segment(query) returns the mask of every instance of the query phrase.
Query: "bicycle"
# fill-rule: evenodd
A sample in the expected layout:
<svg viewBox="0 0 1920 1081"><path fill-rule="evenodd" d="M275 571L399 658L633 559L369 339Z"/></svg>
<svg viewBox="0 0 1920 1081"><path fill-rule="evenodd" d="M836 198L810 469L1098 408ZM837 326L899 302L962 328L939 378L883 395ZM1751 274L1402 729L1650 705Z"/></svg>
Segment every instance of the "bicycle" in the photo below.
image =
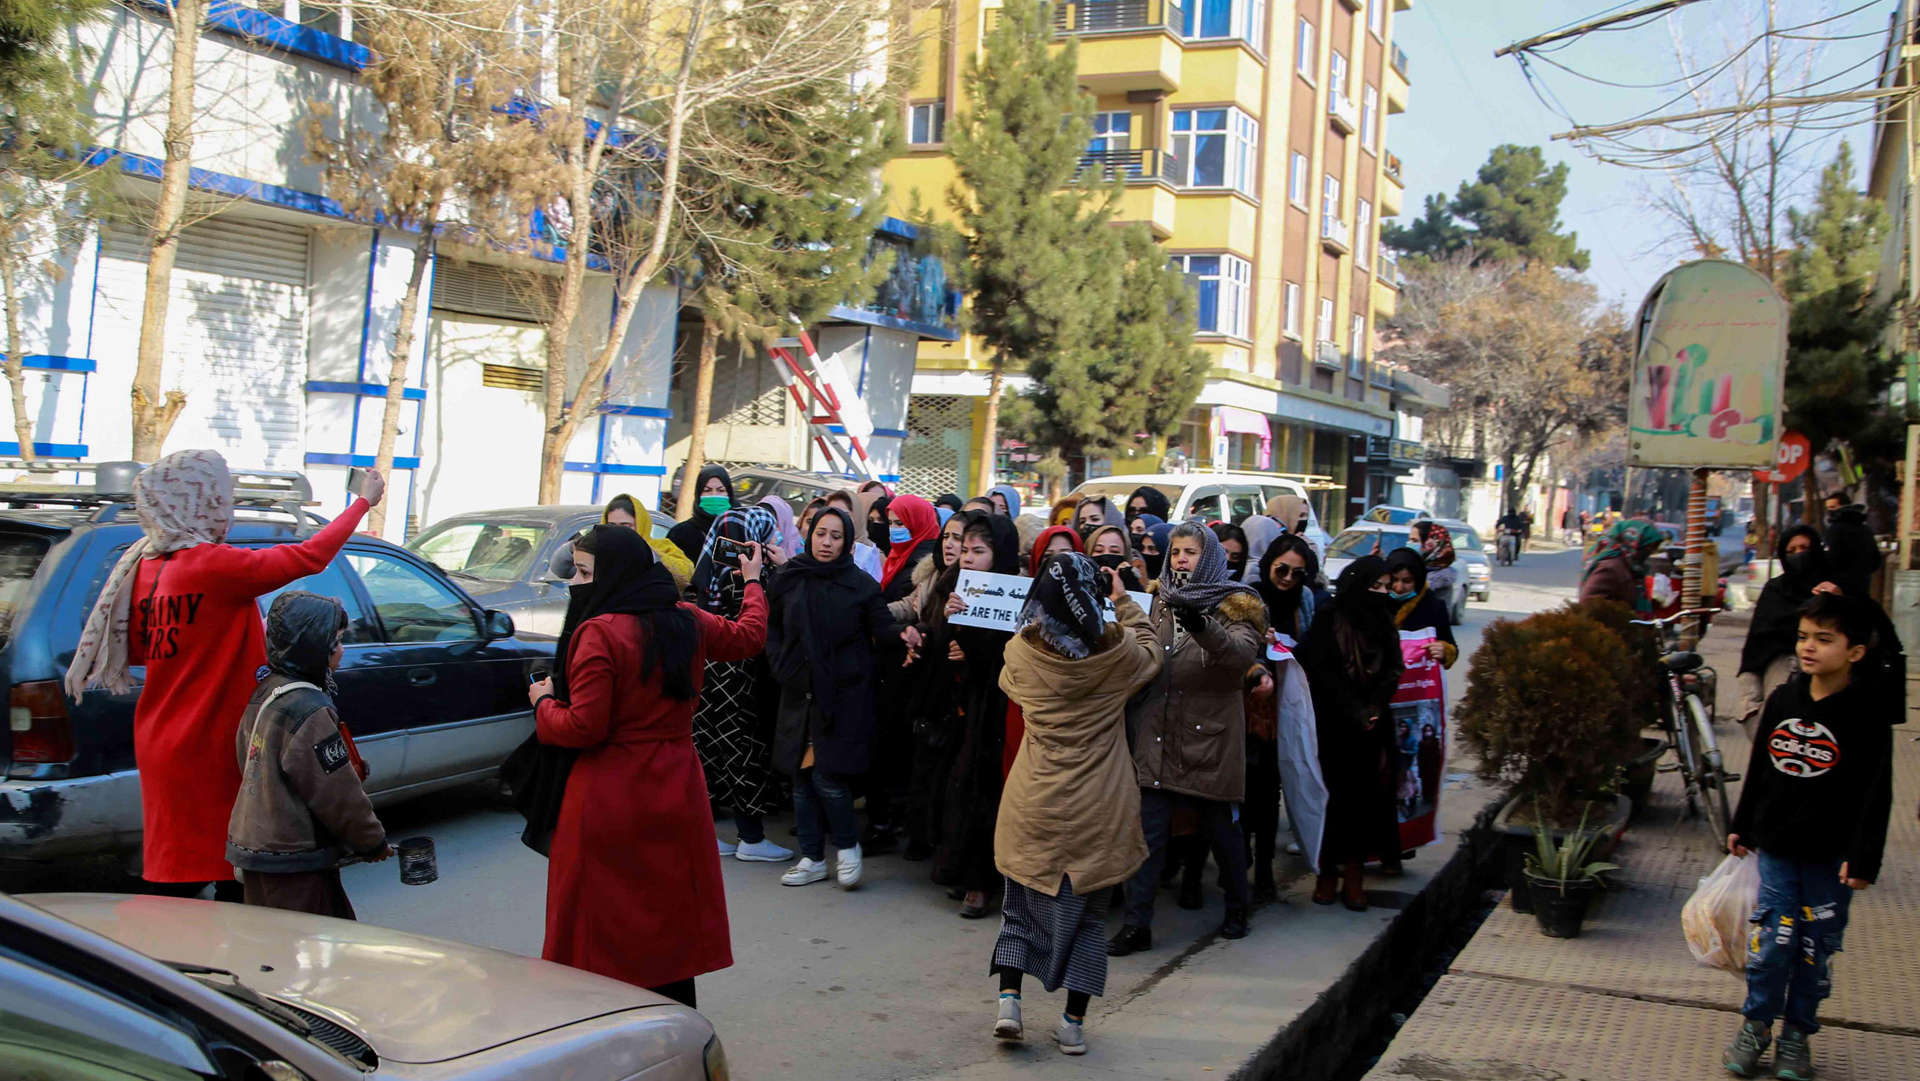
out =
<svg viewBox="0 0 1920 1081"><path fill-rule="evenodd" d="M1675 753L1676 762L1659 767L1662 772L1678 771L1682 776L1689 813L1703 813L1716 844L1722 844L1730 831L1731 814L1728 787L1741 776L1725 771L1723 756L1712 728L1713 708L1702 689L1717 682L1717 675L1696 652L1671 649L1679 622L1695 616L1710 617L1716 609L1688 609L1660 619L1632 620L1633 625L1653 627L1660 638L1661 658L1659 723Z"/></svg>

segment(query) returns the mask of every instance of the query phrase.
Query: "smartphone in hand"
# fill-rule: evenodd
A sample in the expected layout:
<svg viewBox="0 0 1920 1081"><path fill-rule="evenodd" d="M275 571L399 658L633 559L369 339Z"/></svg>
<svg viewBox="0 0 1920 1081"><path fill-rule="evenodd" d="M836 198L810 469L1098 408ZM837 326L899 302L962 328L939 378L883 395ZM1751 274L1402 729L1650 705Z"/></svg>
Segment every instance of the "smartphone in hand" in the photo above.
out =
<svg viewBox="0 0 1920 1081"><path fill-rule="evenodd" d="M347 481L347 490L349 495L362 498L366 497L366 484L370 470L364 467L351 467L348 472Z"/></svg>

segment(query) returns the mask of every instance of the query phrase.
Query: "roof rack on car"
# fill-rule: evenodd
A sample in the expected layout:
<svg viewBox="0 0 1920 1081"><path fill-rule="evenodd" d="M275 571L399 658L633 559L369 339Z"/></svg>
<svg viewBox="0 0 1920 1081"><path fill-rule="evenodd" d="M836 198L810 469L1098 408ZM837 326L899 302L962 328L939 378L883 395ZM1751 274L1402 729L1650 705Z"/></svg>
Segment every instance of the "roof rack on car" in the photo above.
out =
<svg viewBox="0 0 1920 1081"><path fill-rule="evenodd" d="M134 478L147 467L139 462L124 461L89 463L11 460L0 459L0 474L13 473L12 479L0 480L0 502L12 506L67 506L100 508L99 521L115 518L119 507L132 502ZM235 508L285 513L301 527L316 519L302 508L316 505L309 480L298 471L233 469ZM63 474L81 474L82 479L66 480Z"/></svg>

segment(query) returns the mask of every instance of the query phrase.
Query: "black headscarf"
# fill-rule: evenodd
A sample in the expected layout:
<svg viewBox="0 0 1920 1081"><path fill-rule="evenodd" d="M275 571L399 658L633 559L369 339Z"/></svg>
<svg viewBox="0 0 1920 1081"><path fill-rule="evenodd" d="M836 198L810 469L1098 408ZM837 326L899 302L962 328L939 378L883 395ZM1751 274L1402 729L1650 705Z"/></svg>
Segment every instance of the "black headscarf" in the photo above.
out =
<svg viewBox="0 0 1920 1081"><path fill-rule="evenodd" d="M1423 555L1416 549L1403 547L1395 550L1385 557L1387 573L1396 573L1404 568L1412 574L1414 581L1414 593L1416 597L1426 588L1427 576L1427 566Z"/></svg>
<svg viewBox="0 0 1920 1081"><path fill-rule="evenodd" d="M1230 523L1223 522L1212 526L1216 538L1224 545L1229 541L1237 541L1242 551L1237 563L1229 552L1227 565L1229 577L1234 580L1243 580L1246 559L1250 545L1247 535L1241 527Z"/></svg>
<svg viewBox="0 0 1920 1081"><path fill-rule="evenodd" d="M271 604L266 621L267 667L273 673L322 688L331 696L337 694L330 663L336 638L348 627L348 618L340 601L332 597L296 590L283 593Z"/></svg>
<svg viewBox="0 0 1920 1081"><path fill-rule="evenodd" d="M964 501L956 494L949 493L938 496L932 501L935 508L944 507L957 514L964 509Z"/></svg>
<svg viewBox="0 0 1920 1081"><path fill-rule="evenodd" d="M838 518L845 532L845 544L837 557L827 562L814 556L814 530L810 527L805 538L805 550L785 563L770 587L771 600L801 607L810 628L803 641L779 640L780 649L770 651L769 658L776 678L785 684L795 684L804 674L810 687L825 688L832 684L821 653L845 637L834 629L852 613L856 614L867 593L879 591L879 584L853 562L852 554L857 538L851 516L837 506L828 505L815 519L815 526L829 515Z"/></svg>
<svg viewBox="0 0 1920 1081"><path fill-rule="evenodd" d="M966 525L963 540L967 533L978 534L985 532L993 554L992 573L1014 575L1019 574L1021 562L1020 541L1017 527L1011 517L998 514L980 514L976 513L976 517Z"/></svg>
<svg viewBox="0 0 1920 1081"><path fill-rule="evenodd" d="M1310 543L1301 535L1283 532L1268 548L1259 563L1256 588L1266 605L1271 627L1287 629L1286 634L1298 625L1298 614L1304 594L1311 589L1319 573L1319 563ZM1304 561L1304 577L1297 579L1299 584L1294 588L1283 591L1272 583L1272 570L1280 556L1290 552L1300 555Z"/></svg>
<svg viewBox="0 0 1920 1081"><path fill-rule="evenodd" d="M1812 597L1814 587L1833 578L1826 552L1822 548L1820 535L1811 525L1799 524L1783 531L1777 540L1775 558L1781 562L1781 572L1766 582L1755 605L1748 634L1743 644L1739 672L1763 673L1775 658L1793 653L1796 649L1800 607ZM1790 557L1786 553L1789 541L1800 536L1807 537L1812 545L1806 552Z"/></svg>
<svg viewBox="0 0 1920 1081"><path fill-rule="evenodd" d="M692 505L675 508L681 520L668 531L668 540L680 549L691 563L698 560L711 527L718 516L701 510L699 506L700 493L711 479L719 478L725 486L730 509L738 504L730 476L725 468L716 464L709 464L701 469L697 477Z"/></svg>
<svg viewBox="0 0 1920 1081"><path fill-rule="evenodd" d="M1171 520L1171 504L1167 495L1154 486L1144 484L1129 494L1123 508L1123 512L1126 522L1130 523L1136 515L1132 508L1134 501L1138 499L1146 503L1145 513L1151 514L1163 521Z"/></svg>
<svg viewBox="0 0 1920 1081"><path fill-rule="evenodd" d="M1097 566L1083 554L1069 551L1048 557L1040 566L1020 615L1021 626L1037 625L1040 636L1047 645L1068 658L1079 659L1090 655L1102 641L1104 628Z"/></svg>
<svg viewBox="0 0 1920 1081"><path fill-rule="evenodd" d="M1825 545L1831 579L1848 595L1863 597L1869 595L1872 576L1880 569L1884 559L1872 530L1866 523L1867 511L1863 504L1851 504L1828 514Z"/></svg>
<svg viewBox="0 0 1920 1081"><path fill-rule="evenodd" d="M869 508L869 521L865 523L866 537L884 556L890 553L891 546L890 523L887 517L887 513L892 501L892 495L883 495L873 501ZM870 521L875 512L880 517L878 522Z"/></svg>
<svg viewBox="0 0 1920 1081"><path fill-rule="evenodd" d="M1373 591L1371 586L1389 572L1386 561L1379 556L1367 555L1354 560L1342 572L1335 583L1335 594L1323 613L1317 614L1310 635L1317 639L1321 633L1332 633L1334 646L1349 677L1359 683L1375 677L1382 665L1389 665L1397 671L1402 665L1398 651L1398 630L1394 621L1395 602L1387 594Z"/></svg>
<svg viewBox="0 0 1920 1081"><path fill-rule="evenodd" d="M697 640L691 616L678 607L680 594L670 574L635 530L620 527L594 526L574 544L577 550L594 556L594 580L570 587L569 606L556 647L555 694L562 701L569 701L567 679L572 639L580 623L604 614L627 614L639 617L645 627L641 675L646 680L657 667L661 671L663 693L677 701L694 698L692 664Z"/></svg>

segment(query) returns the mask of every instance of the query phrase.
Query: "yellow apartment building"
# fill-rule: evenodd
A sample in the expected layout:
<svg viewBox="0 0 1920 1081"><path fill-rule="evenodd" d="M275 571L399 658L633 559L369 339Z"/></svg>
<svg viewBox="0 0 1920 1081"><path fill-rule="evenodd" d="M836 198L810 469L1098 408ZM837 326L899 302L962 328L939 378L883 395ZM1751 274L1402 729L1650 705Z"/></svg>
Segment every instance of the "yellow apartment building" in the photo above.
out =
<svg viewBox="0 0 1920 1081"><path fill-rule="evenodd" d="M1397 267L1378 248L1379 219L1402 212L1402 165L1388 147L1387 117L1408 105L1407 57L1393 42L1394 25L1411 0L1067 0L1051 8L1055 33L1078 42L1080 84L1097 102L1086 167L1125 180L1121 219L1146 222L1199 294L1197 341L1213 361L1206 387L1178 433L1190 466L1309 473L1333 478L1317 499L1324 524L1333 530L1391 491L1392 478L1415 467L1418 451L1396 438L1392 373L1372 359L1376 320L1395 311ZM967 57L982 49L999 0L948 0L924 11L921 69L903 108L910 146L885 176L901 209L916 204L943 216L955 171L942 143L945 123L965 101L961 81ZM978 491L975 463L988 377L987 356L976 340L921 341L901 465L907 487L923 491ZM1074 478L1158 471L1165 446L1143 445L1112 458L1076 462ZM1026 384L1013 372L1010 392Z"/></svg>

